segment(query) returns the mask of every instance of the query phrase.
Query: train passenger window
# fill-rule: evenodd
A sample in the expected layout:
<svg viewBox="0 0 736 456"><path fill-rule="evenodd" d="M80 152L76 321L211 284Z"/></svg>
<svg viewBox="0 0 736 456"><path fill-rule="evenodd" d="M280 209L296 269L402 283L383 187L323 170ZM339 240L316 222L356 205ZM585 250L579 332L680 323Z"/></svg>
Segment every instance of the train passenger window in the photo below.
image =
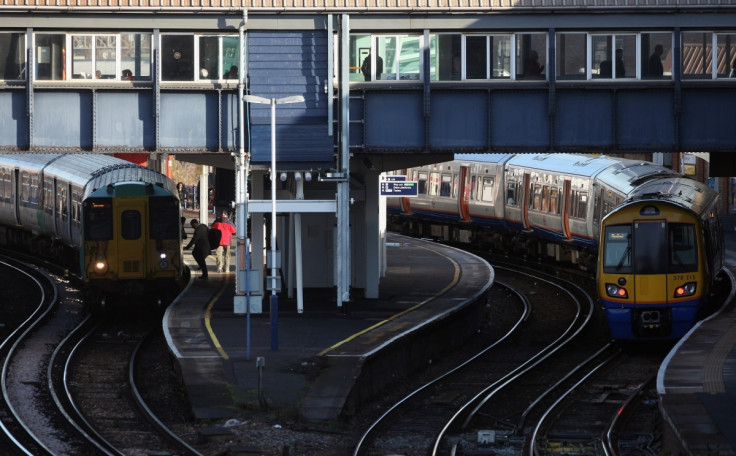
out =
<svg viewBox="0 0 736 456"><path fill-rule="evenodd" d="M445 197L451 197L451 176L447 174L442 174L441 176L440 193L439 191L440 196Z"/></svg>
<svg viewBox="0 0 736 456"><path fill-rule="evenodd" d="M457 174L453 174L452 179L452 186L451 197L455 199L457 198L458 194L458 185L459 177Z"/></svg>
<svg viewBox="0 0 736 456"><path fill-rule="evenodd" d="M426 172L419 172L417 181L418 183L418 194L422 195L426 195L427 193L427 177L428 177Z"/></svg>
<svg viewBox="0 0 736 456"><path fill-rule="evenodd" d="M135 240L141 238L141 216L139 211L135 210L127 210L122 212L120 217L121 233L122 238L128 240Z"/></svg>
<svg viewBox="0 0 736 456"><path fill-rule="evenodd" d="M483 177L483 183L481 191L481 200L487 202L493 202L494 184L494 177Z"/></svg>
<svg viewBox="0 0 736 456"><path fill-rule="evenodd" d="M587 35L584 33L557 33L556 38L557 43L556 47L557 51L556 62L556 79L561 80L577 80L586 79L587 71L587 62L586 58L587 52Z"/></svg>
<svg viewBox="0 0 736 456"><path fill-rule="evenodd" d="M643 33L640 35L641 39L641 71L642 79L670 79L672 75L672 33L659 32L657 33Z"/></svg>
<svg viewBox="0 0 736 456"><path fill-rule="evenodd" d="M667 271L667 253L665 223L661 221L648 222L636 221L634 223L634 236L633 234L634 245L633 249L636 260L634 264L634 273L641 274L657 274Z"/></svg>
<svg viewBox="0 0 736 456"><path fill-rule="evenodd" d="M517 206L516 197L516 182L514 181L509 181L507 185L506 193L507 203L508 206Z"/></svg>
<svg viewBox="0 0 736 456"><path fill-rule="evenodd" d="M541 185L536 184L538 185L534 185L533 192L531 208L535 210L541 210L542 189Z"/></svg>
<svg viewBox="0 0 736 456"><path fill-rule="evenodd" d="M584 220L587 216L588 195L587 192L577 191L572 191L571 198L571 205L569 213L571 217Z"/></svg>
<svg viewBox="0 0 736 456"><path fill-rule="evenodd" d="M54 184L52 179L44 179L43 194L43 204L44 212L48 214L53 214L54 203L54 199L53 194Z"/></svg>
<svg viewBox="0 0 736 456"><path fill-rule="evenodd" d="M28 203L30 199L30 175L26 172L22 172L20 176L20 201L24 203Z"/></svg>
<svg viewBox="0 0 736 456"><path fill-rule="evenodd" d="M606 227L603 239L603 267L605 272L619 272L624 273L630 271L632 254L631 247L631 225L612 225Z"/></svg>
<svg viewBox="0 0 736 456"><path fill-rule="evenodd" d="M437 172L431 172L429 176L429 184L428 195L435 196L439 195L440 185L440 174Z"/></svg>
<svg viewBox="0 0 736 456"><path fill-rule="evenodd" d="M65 62L66 48L66 38L64 34L55 34L39 33L35 35L35 56L36 66L34 78L38 80L63 80L65 76L66 60Z"/></svg>
<svg viewBox="0 0 736 456"><path fill-rule="evenodd" d="M0 33L0 79L7 80L26 80L25 72L26 58L25 46L26 38L25 33Z"/></svg>
<svg viewBox="0 0 736 456"><path fill-rule="evenodd" d="M736 33L717 33L717 54L716 58L717 64L717 78L736 78Z"/></svg>
<svg viewBox="0 0 736 456"><path fill-rule="evenodd" d="M668 223L668 236L669 264L670 268L668 272L689 272L697 270L697 241L695 235L695 228L693 224Z"/></svg>
<svg viewBox="0 0 736 456"><path fill-rule="evenodd" d="M4 168L0 170L0 197L2 200L7 202L10 201L12 192L11 190L12 188L10 178L11 178L11 174L9 170Z"/></svg>
<svg viewBox="0 0 736 456"><path fill-rule="evenodd" d="M73 222L78 224L81 220L81 213L82 195L77 191L72 191L71 219Z"/></svg>
<svg viewBox="0 0 736 456"><path fill-rule="evenodd" d="M62 185L58 185L56 198L57 212L61 217L62 221L68 221L68 208L67 195L66 188Z"/></svg>
<svg viewBox="0 0 736 456"><path fill-rule="evenodd" d="M29 201L33 204L34 208L39 206L40 184L40 176L37 174L32 174L30 177L30 194Z"/></svg>
<svg viewBox="0 0 736 456"><path fill-rule="evenodd" d="M480 195L476 196L476 191L480 191L477 188L476 180L476 176L474 174L470 179L470 189L469 198L471 202L480 198Z"/></svg>
<svg viewBox="0 0 736 456"><path fill-rule="evenodd" d="M194 81L194 36L181 34L166 34L160 36L161 42L161 76L163 81Z"/></svg>
<svg viewBox="0 0 736 456"><path fill-rule="evenodd" d="M112 205L110 200L103 201L99 200L89 199L84 203L85 218L84 216L84 237L86 241L104 241L113 239L113 220Z"/></svg>
<svg viewBox="0 0 736 456"><path fill-rule="evenodd" d="M557 188L551 188L550 191L550 203L549 212L553 214L559 214L559 210L558 197L559 197L558 190Z"/></svg>
<svg viewBox="0 0 736 456"><path fill-rule="evenodd" d="M153 197L149 199L149 216L150 230L149 237L152 239L179 239L179 224L177 223L179 211L179 207L175 199L170 197Z"/></svg>
<svg viewBox="0 0 736 456"><path fill-rule="evenodd" d="M550 200L549 198L550 194L550 190L548 186L543 186L542 189L542 195L541 210L544 212L549 212L549 204Z"/></svg>

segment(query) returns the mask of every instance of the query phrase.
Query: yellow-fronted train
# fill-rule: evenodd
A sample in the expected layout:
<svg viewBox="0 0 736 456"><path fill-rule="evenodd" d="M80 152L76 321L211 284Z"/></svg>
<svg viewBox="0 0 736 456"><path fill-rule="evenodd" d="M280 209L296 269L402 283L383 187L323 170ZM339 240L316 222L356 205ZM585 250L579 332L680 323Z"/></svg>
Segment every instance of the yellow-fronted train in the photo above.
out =
<svg viewBox="0 0 736 456"><path fill-rule="evenodd" d="M175 184L164 175L148 168L104 154L29 154L0 154L0 243L9 246L24 246L33 254L65 266L81 275L85 290L85 304L95 308L109 304L114 299L125 298L127 302L142 302L153 305L166 306L179 292L184 271L181 247L181 212Z"/></svg>

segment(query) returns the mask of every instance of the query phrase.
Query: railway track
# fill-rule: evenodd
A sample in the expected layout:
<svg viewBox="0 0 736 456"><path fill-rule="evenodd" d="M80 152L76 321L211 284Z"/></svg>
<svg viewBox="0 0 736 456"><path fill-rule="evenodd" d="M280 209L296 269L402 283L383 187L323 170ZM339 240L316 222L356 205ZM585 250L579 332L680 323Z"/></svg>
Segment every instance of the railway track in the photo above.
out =
<svg viewBox="0 0 736 456"><path fill-rule="evenodd" d="M130 316L103 320L90 316L85 317L80 292L64 278L41 272L31 267L15 266L12 275L23 274L29 279L14 279L10 282L22 286L25 306L12 323L18 328L2 331L4 339L1 345L3 402L0 412L0 423L5 437L0 444L2 454L37 455L81 454L128 455L144 454L195 455L203 454L184 441L157 419L135 386L137 358L150 338L156 335L160 314L144 318L140 312L126 312ZM7 281L11 272L5 268L1 273ZM197 439L196 433L188 438Z"/></svg>

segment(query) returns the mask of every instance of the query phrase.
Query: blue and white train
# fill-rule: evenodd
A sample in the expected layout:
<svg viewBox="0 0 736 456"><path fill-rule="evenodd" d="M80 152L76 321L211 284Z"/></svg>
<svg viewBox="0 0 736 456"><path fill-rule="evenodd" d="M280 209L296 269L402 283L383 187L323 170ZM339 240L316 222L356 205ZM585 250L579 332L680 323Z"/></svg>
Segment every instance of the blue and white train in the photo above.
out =
<svg viewBox="0 0 736 456"><path fill-rule="evenodd" d="M682 302L679 296L654 302L640 299L643 288L633 288L634 284L653 283L644 276L650 274L665 275L669 273L667 264L674 264L677 252L663 241L662 255L672 256L673 262L663 261L656 271L643 268L644 275L639 276L631 265L645 262L649 257L643 249L626 251L628 295L606 296L606 284L601 284L599 301L606 310L613 337L621 339L655 338L660 339L678 338L693 324L723 263L722 234L718 212L718 194L706 185L680 176L669 169L649 162L601 156L566 154L470 154L456 156L454 161L428 165L391 172L418 183L418 197L387 198L387 211L394 228L411 235L473 243L514 254L572 262L603 277L603 269L597 262L599 250L607 251L607 238L601 240L601 231L605 220L624 207L630 207L630 200L634 197L640 207L658 207L656 220L663 226L675 226L683 220L700 220L698 228L691 231L698 236L690 240L697 259L698 299L689 298L687 305L696 310L687 312L687 320L672 324L670 310ZM673 266L671 282L665 285L675 290L681 285L675 272L683 270ZM617 242L617 252L635 240L610 238ZM612 277L616 272L606 265L606 278ZM635 226L638 218L629 213L629 222ZM646 188L658 188L656 193L648 192Z"/></svg>

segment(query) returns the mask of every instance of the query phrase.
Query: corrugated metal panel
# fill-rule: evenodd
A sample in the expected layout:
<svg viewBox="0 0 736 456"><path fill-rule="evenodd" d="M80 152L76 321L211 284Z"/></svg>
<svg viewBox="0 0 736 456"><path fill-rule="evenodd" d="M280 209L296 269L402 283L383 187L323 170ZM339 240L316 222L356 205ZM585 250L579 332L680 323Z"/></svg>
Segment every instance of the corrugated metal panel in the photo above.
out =
<svg viewBox="0 0 736 456"><path fill-rule="evenodd" d="M697 7L702 8L734 5L733 0L34 0L0 0L0 5L11 7L28 7L65 9L69 8L88 9L175 10L181 12L193 11L200 12L211 12L242 10L244 7L250 10L279 11L322 11L327 10L348 11L352 10L369 11L404 11L441 10L446 12L461 11L473 11L493 9L582 9L601 8L605 9L642 7L647 8Z"/></svg>
<svg viewBox="0 0 736 456"><path fill-rule="evenodd" d="M327 136L327 96L324 92L327 75L327 53L326 31L285 32L265 32L251 31L248 36L248 68L251 94L266 98L280 98L298 95L304 96L306 102L278 105L276 109L277 137L277 159L304 162L325 162L334 160L334 138ZM271 113L269 104L250 104L250 145L253 162L269 162L271 157L270 134Z"/></svg>

